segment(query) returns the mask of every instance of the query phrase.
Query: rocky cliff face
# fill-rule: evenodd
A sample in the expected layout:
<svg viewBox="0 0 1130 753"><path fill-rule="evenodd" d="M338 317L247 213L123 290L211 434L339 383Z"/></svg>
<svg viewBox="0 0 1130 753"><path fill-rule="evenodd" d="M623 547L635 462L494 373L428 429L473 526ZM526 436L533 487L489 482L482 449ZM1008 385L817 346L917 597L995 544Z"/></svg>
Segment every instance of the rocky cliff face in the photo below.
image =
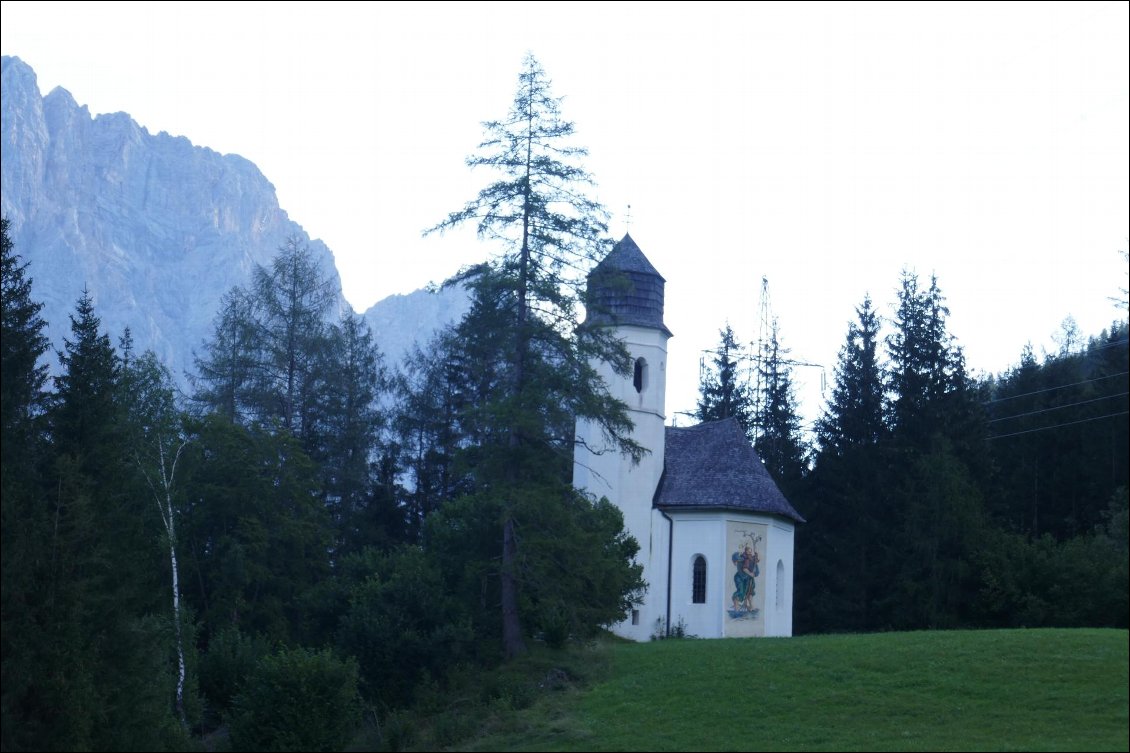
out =
<svg viewBox="0 0 1130 753"><path fill-rule="evenodd" d="M256 265L267 265L287 238L296 237L307 244L340 293L340 279L330 249L310 236L280 208L274 188L253 163L237 155L223 155L166 133L151 134L124 113L93 116L61 87L41 97L34 71L17 57L3 57L0 75L2 175L0 210L11 221L10 232L17 253L30 264L34 298L43 302L50 340L58 349L69 332L69 316L84 289L89 290L106 331L115 339L129 326L138 350L153 349L181 381L193 368L192 354L209 334L222 295L235 285L246 285ZM436 297L420 292L377 303L366 315L391 363L417 338L423 339L466 309L461 296Z"/></svg>

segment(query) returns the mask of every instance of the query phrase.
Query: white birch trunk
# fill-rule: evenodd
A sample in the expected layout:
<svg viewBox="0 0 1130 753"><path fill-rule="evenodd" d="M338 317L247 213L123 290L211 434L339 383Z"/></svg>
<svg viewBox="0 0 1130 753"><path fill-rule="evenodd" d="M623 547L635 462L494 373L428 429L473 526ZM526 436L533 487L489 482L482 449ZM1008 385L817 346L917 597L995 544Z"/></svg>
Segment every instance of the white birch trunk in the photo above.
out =
<svg viewBox="0 0 1130 753"><path fill-rule="evenodd" d="M183 645L179 591L179 574L176 550L175 518L172 491L178 461L187 441L182 441L175 453L171 465L167 461L164 444L158 436L157 447L160 479L160 491L156 486L140 459L136 460L148 482L161 515L168 545L171 569L173 611L176 646L178 661L178 675L176 691L176 710L181 726L187 729L187 723L184 707L184 688L186 680L186 665Z"/></svg>

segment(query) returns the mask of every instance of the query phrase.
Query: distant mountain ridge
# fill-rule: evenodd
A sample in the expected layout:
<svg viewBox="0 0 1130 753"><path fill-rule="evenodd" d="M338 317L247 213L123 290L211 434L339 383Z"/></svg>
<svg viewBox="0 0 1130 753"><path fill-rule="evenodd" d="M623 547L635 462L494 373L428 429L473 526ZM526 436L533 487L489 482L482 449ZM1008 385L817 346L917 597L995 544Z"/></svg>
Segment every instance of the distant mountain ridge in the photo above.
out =
<svg viewBox="0 0 1130 753"><path fill-rule="evenodd" d="M115 339L129 326L138 350L153 349L182 383L193 368L193 353L209 335L222 295L234 286L247 284L256 265L268 265L287 238L297 237L306 244L336 289L340 311L347 310L333 253L321 240L314 239L279 206L274 187L253 163L237 155L224 155L163 132L153 135L124 112L94 116L61 87L41 97L34 70L18 58L4 56L0 65L0 154L2 158L0 210L10 221L10 234L17 253L30 264L34 298L44 303L43 317L48 323L48 336L57 349L69 332L69 316L84 288L90 291L106 331ZM426 339L437 328L462 315L467 306L461 290L438 296L419 291L378 302L365 313L383 352L395 363L417 338Z"/></svg>

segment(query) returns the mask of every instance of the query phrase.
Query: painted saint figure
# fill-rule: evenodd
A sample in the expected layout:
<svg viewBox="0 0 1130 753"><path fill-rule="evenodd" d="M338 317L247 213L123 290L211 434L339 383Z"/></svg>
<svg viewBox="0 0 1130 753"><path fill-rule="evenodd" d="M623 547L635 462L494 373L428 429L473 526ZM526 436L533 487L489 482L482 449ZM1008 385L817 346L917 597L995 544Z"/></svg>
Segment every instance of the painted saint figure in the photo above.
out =
<svg viewBox="0 0 1130 753"><path fill-rule="evenodd" d="M732 560L736 567L734 578L736 589L732 596L733 606L734 611L744 610L752 611L756 586L755 579L759 574L759 555L747 544L742 552L735 552L732 556Z"/></svg>

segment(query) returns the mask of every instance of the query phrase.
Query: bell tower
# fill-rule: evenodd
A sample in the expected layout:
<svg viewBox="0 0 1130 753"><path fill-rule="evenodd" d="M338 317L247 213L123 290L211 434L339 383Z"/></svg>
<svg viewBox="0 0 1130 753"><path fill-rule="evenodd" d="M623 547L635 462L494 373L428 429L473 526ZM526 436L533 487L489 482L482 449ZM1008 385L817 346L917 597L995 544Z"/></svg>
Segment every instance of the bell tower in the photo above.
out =
<svg viewBox="0 0 1130 753"><path fill-rule="evenodd" d="M610 501L622 510L626 529L641 546L636 560L644 567L643 576L649 587L644 603L613 630L622 636L643 641L656 632L656 619L665 617L667 540L669 524L653 506L653 500L664 466L665 402L667 343L672 334L663 322L665 280L643 254L630 235L625 235L588 276L586 320L582 326L610 328L631 354L632 370L626 377L616 374L608 363L592 364L606 383L610 394L627 405L634 427L631 437L650 452L637 464L608 446L598 425L582 420L577 422L573 486Z"/></svg>

